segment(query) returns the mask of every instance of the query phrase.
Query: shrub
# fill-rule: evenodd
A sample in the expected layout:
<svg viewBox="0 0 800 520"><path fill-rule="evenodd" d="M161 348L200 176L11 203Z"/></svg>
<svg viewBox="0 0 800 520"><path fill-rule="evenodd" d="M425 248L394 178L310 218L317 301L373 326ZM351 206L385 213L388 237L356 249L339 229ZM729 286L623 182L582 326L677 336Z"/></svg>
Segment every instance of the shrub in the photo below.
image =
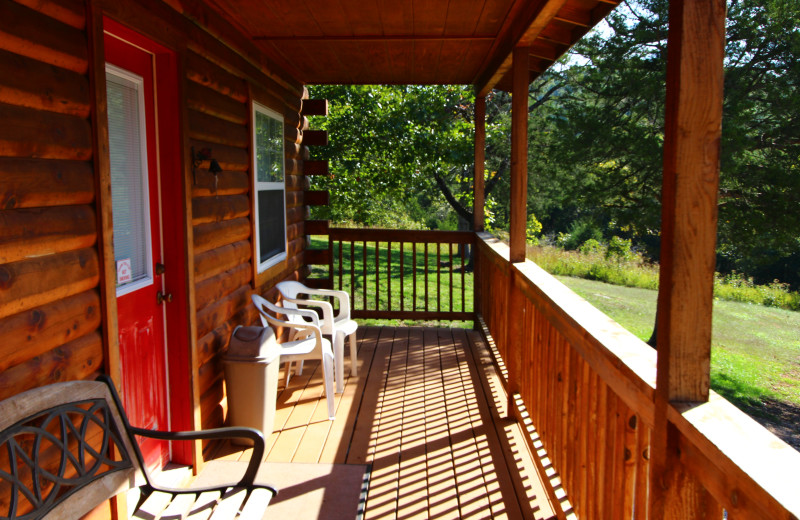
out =
<svg viewBox="0 0 800 520"><path fill-rule="evenodd" d="M584 254L605 254L606 250L605 246L597 240L593 238L587 240L579 247L579 251Z"/></svg>
<svg viewBox="0 0 800 520"><path fill-rule="evenodd" d="M626 260L633 260L636 256L632 249L632 243L630 239L624 239L615 235L610 239L606 252L606 258L615 257Z"/></svg>
<svg viewBox="0 0 800 520"><path fill-rule="evenodd" d="M528 244L535 245L539 243L538 235L542 232L542 224L536 219L535 215L531 214L528 217L526 228L526 240Z"/></svg>

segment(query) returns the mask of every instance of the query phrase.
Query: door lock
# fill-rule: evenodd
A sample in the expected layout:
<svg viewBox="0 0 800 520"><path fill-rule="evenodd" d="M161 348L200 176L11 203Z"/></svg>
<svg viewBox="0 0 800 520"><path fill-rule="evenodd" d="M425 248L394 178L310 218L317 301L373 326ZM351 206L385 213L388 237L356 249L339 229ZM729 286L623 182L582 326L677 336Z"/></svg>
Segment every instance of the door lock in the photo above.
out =
<svg viewBox="0 0 800 520"><path fill-rule="evenodd" d="M166 301L168 303L172 301L173 297L171 293L167 293L165 294L160 291L158 291L156 297L157 299L157 303L160 305Z"/></svg>

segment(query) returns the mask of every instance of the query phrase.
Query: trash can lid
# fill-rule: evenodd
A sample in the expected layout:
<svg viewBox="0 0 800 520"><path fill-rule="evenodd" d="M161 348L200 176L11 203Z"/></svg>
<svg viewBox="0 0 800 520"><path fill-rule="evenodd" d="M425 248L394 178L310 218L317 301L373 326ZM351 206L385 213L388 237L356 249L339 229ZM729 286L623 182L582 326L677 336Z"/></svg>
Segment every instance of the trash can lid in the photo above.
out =
<svg viewBox="0 0 800 520"><path fill-rule="evenodd" d="M247 326L237 326L232 335L228 349L223 359L229 361L253 361L269 363L275 360L280 354L280 347L276 340L273 330L269 327Z"/></svg>

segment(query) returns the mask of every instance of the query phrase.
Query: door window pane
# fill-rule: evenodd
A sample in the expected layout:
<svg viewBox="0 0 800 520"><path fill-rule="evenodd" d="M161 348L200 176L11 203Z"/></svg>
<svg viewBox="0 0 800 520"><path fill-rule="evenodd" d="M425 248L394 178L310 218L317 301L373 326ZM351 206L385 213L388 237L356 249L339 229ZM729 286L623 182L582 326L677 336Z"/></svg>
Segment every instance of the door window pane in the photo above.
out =
<svg viewBox="0 0 800 520"><path fill-rule="evenodd" d="M118 289L131 285L139 287L151 279L149 204L145 142L143 136L144 110L141 78L108 65L107 72L107 101L114 243L115 261L130 260L131 274L129 281L118 284Z"/></svg>

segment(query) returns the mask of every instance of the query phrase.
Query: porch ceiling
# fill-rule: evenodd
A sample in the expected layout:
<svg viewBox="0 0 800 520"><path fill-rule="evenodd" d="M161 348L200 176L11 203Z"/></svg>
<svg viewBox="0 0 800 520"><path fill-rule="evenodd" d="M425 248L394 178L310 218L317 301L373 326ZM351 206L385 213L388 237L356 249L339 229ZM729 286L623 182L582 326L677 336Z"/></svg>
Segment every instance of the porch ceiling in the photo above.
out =
<svg viewBox="0 0 800 520"><path fill-rule="evenodd" d="M618 0L256 0L208 0L209 4L246 35L268 55L280 63L299 80L306 84L474 84L483 94L492 88L510 89L510 55L515 45L530 46L531 80L541 73L618 4Z"/></svg>

